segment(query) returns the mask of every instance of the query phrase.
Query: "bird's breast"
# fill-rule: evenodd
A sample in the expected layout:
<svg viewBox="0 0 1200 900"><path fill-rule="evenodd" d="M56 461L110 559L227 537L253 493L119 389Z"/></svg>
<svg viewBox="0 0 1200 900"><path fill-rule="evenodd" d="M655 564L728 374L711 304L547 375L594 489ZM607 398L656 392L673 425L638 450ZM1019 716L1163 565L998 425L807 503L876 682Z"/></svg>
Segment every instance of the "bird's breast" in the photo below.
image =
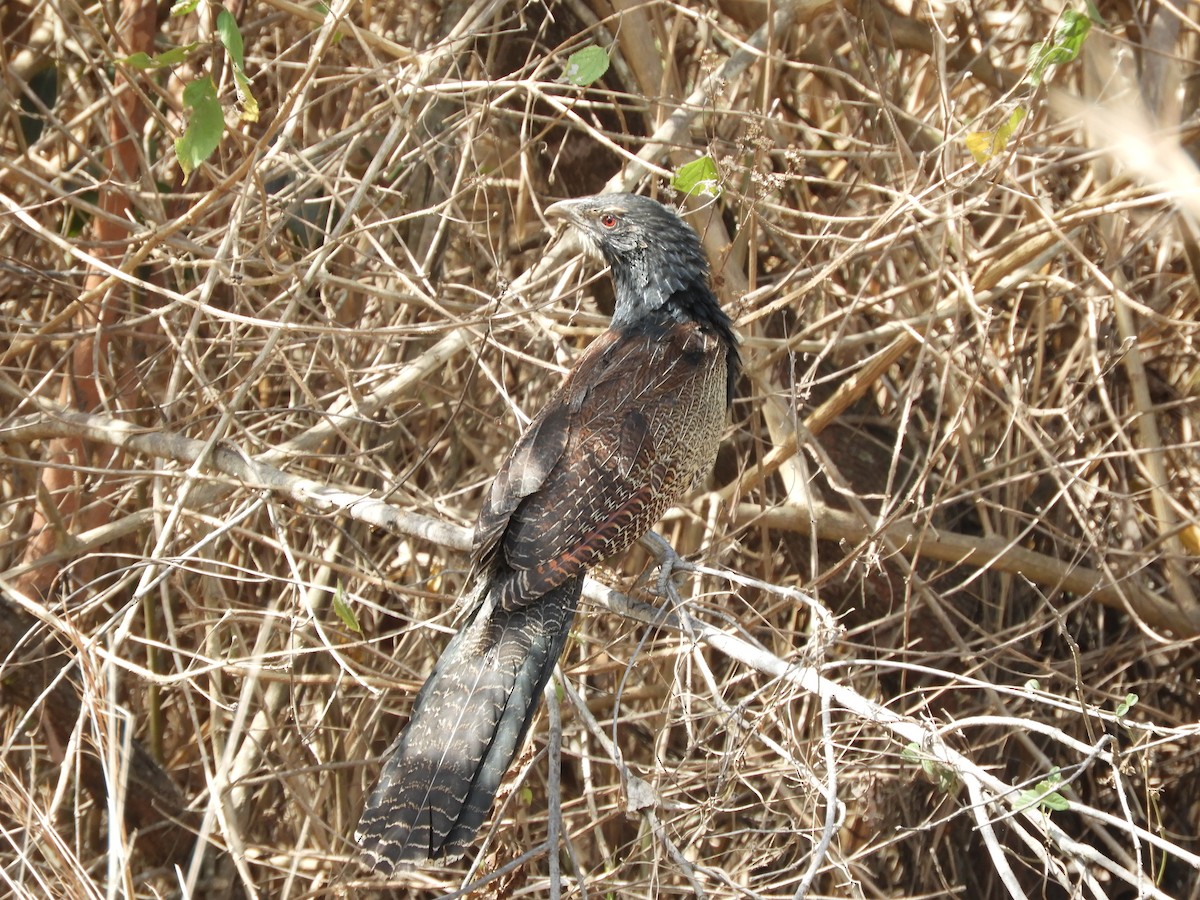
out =
<svg viewBox="0 0 1200 900"><path fill-rule="evenodd" d="M727 419L727 370L726 349L722 341L694 323L678 323L669 329L657 346L654 355L658 361L653 367L652 388L644 395L649 404L641 409L654 450L653 456L663 473L668 506L673 505L711 469Z"/></svg>

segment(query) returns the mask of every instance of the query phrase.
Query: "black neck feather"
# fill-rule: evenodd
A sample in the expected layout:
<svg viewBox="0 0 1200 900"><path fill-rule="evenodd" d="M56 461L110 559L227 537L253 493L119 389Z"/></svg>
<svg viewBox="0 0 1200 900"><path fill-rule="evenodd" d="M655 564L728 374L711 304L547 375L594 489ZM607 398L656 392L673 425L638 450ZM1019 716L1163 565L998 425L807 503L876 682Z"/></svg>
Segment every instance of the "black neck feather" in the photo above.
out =
<svg viewBox="0 0 1200 900"><path fill-rule="evenodd" d="M654 309L640 309L641 315L632 322L620 323L614 320L614 326L621 330L635 330L641 327L648 328L665 327L674 322L695 322L705 332L718 338L725 349L727 369L727 403L732 403L741 367L738 343L731 319L720 306L714 294L706 285L695 284L672 292Z"/></svg>

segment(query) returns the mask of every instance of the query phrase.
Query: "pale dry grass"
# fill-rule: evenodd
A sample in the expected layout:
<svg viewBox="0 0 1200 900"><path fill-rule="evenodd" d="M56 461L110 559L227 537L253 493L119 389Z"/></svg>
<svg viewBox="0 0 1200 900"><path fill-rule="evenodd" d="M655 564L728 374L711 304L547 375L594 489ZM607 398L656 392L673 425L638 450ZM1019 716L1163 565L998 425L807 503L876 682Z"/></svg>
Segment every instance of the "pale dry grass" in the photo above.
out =
<svg viewBox="0 0 1200 900"><path fill-rule="evenodd" d="M391 889L396 896L783 897L1200 897L1198 669L1197 261L1191 159L1195 27L1161 7L1151 23L1113 21L1038 95L1010 150L980 167L961 140L1008 117L1029 45L1051 33L1056 8L780 4L769 22L762 3L539 4L335 4L336 29L307 8L272 0L238 11L262 122L228 132L211 164L185 183L168 147L180 127L181 83L215 65L233 121L232 78L204 48L177 70L112 81L113 25L99 11L26 3L7 8L1 174L0 585L0 882L20 896L372 896L379 886L356 867L350 836L385 749L451 629L473 514L499 459L584 345L605 327L607 282L551 236L539 212L550 199L620 186L674 200L661 176L706 151L723 172L718 202L688 201L743 339L746 370L714 478L659 529L701 571L681 581L674 608L638 581L651 558L640 549L599 573L561 664L563 677L504 791L475 866L412 872ZM567 54L591 42L613 48L613 69L587 92L558 81ZM1046 816L1020 800L1057 766L1069 808ZM191 16L155 25L161 48L212 35ZM55 61L58 96L41 110L25 88ZM145 116L125 162L107 151L130 119ZM1140 699L1124 719L1115 710L1130 691ZM20 109L42 126L22 135Z"/></svg>

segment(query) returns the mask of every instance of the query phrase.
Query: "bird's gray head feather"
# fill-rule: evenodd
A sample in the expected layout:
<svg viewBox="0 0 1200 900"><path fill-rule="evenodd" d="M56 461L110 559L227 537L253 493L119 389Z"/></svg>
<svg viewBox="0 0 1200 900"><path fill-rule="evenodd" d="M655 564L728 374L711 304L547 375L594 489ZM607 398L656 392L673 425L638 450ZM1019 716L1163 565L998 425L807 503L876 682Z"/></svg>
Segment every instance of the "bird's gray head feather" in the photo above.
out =
<svg viewBox="0 0 1200 900"><path fill-rule="evenodd" d="M708 264L697 233L674 212L657 201L635 194L606 194L555 203L546 209L547 217L565 219L573 226L587 250L602 257L611 269L617 296L612 323L618 327L632 323L646 313L668 305L672 298L695 291L711 296L708 280Z"/></svg>

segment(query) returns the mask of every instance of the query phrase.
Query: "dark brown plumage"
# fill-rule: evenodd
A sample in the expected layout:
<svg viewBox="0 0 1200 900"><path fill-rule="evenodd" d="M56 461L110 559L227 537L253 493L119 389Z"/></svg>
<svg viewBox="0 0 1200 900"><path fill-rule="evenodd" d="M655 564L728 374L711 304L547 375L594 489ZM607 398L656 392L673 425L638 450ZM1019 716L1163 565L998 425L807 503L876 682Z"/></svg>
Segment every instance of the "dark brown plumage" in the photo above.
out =
<svg viewBox="0 0 1200 900"><path fill-rule="evenodd" d="M585 244L609 263L617 295L611 327L584 352L562 386L530 424L503 463L479 513L474 539L472 588L467 600L468 623L451 641L417 697L410 722L389 751L389 759L365 809L356 836L370 865L387 873L400 863L461 857L485 819L503 777L530 726L541 694L563 649L588 569L632 545L711 468L727 417L739 365L735 336L709 285L707 263L695 231L657 201L621 193L562 202L547 208L547 216L568 219Z"/></svg>

